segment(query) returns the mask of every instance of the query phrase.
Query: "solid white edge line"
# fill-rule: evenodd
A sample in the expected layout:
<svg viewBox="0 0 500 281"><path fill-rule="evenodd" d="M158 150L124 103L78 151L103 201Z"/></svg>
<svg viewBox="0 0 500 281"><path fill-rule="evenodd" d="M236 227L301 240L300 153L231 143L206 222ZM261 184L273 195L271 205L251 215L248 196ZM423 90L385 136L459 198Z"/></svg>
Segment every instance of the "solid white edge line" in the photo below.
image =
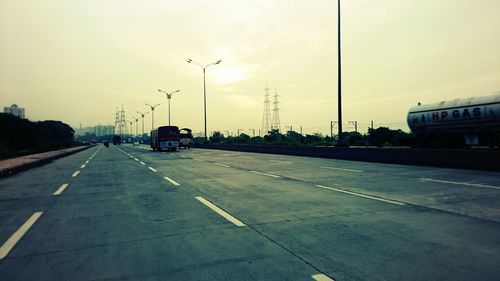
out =
<svg viewBox="0 0 500 281"><path fill-rule="evenodd" d="M281 178L281 176L277 175L269 174L256 171L252 171L254 170L250 171L251 173L260 174L258 175L263 175L276 178Z"/></svg>
<svg viewBox="0 0 500 281"><path fill-rule="evenodd" d="M63 183L65 184L62 184L58 190L53 193L53 195L57 196L61 194L68 186L69 184L67 183Z"/></svg>
<svg viewBox="0 0 500 281"><path fill-rule="evenodd" d="M322 185L315 185L318 187L326 189L335 191L352 195L369 199L376 200L388 203L402 206L407 204L400 202L387 199L380 198L372 196L354 192L352 192L336 188L324 186Z"/></svg>
<svg viewBox="0 0 500 281"><path fill-rule="evenodd" d="M196 196L195 199L196 199L223 217L227 220L239 227L241 227L245 226L245 224L220 208L204 198L200 196Z"/></svg>
<svg viewBox="0 0 500 281"><path fill-rule="evenodd" d="M157 170L151 167L148 167L151 171L156 172L157 172Z"/></svg>
<svg viewBox="0 0 500 281"><path fill-rule="evenodd" d="M72 176L73 177L79 176L78 175L80 172L81 171L77 171L73 173Z"/></svg>
<svg viewBox="0 0 500 281"><path fill-rule="evenodd" d="M487 185L470 183L462 182L447 181L443 180L439 180L427 178L420 178L420 180L425 181L429 181L434 182L451 184L460 185L471 186L476 187L489 188L496 189L500 189L500 187L496 186Z"/></svg>
<svg viewBox="0 0 500 281"><path fill-rule="evenodd" d="M271 159L271 160L268 161L272 162L286 164L293 164L293 162L287 161L283 161Z"/></svg>
<svg viewBox="0 0 500 281"><path fill-rule="evenodd" d="M172 184L176 186L178 186L181 185L172 179L166 176L163 178L168 181Z"/></svg>
<svg viewBox="0 0 500 281"><path fill-rule="evenodd" d="M232 166L224 165L226 164L216 163L212 163L215 165L224 167L229 168Z"/></svg>
<svg viewBox="0 0 500 281"><path fill-rule="evenodd" d="M36 212L11 236L0 248L0 260L4 259L14 247L27 232L31 227L39 218L43 213L44 212Z"/></svg>
<svg viewBox="0 0 500 281"><path fill-rule="evenodd" d="M320 168L327 169L336 170L345 171L354 172L361 173L364 171L351 169L339 168L324 166L320 166Z"/></svg>
<svg viewBox="0 0 500 281"><path fill-rule="evenodd" d="M314 280L319 281L334 281L336 280L332 279L329 277L323 274L316 274L311 276Z"/></svg>

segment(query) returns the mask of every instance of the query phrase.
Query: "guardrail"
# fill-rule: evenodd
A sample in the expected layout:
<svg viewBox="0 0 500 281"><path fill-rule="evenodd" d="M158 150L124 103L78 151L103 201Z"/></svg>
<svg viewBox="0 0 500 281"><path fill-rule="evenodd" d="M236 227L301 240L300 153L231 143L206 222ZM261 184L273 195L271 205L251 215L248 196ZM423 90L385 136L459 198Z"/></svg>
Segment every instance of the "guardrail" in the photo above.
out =
<svg viewBox="0 0 500 281"><path fill-rule="evenodd" d="M251 152L314 157L328 158L348 160L395 164L416 165L468 169L500 171L500 151L496 150L449 150L427 149L397 148L376 148L314 147L279 146L265 145L237 145L215 144L199 144L195 146L201 148Z"/></svg>

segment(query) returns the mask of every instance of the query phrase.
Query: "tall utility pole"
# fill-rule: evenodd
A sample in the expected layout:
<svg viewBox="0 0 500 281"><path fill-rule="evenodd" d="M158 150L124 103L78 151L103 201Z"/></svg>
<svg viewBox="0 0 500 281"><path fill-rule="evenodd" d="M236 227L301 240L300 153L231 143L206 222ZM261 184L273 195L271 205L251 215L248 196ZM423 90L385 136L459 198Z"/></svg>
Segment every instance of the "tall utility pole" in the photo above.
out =
<svg viewBox="0 0 500 281"><path fill-rule="evenodd" d="M154 111L156 107L160 105L161 104L157 104L153 106L146 103L146 105L150 107L152 114L152 129L150 130L154 130Z"/></svg>
<svg viewBox="0 0 500 281"><path fill-rule="evenodd" d="M172 92L167 92L160 89L158 89L158 92L165 93L167 97L168 101L168 122L169 126L171 125L170 112L170 102L172 95L173 94L178 92L181 90L177 90Z"/></svg>
<svg viewBox="0 0 500 281"><path fill-rule="evenodd" d="M348 123L354 125L355 129L355 132L357 132L357 128L358 122L356 121L348 121Z"/></svg>
<svg viewBox="0 0 500 281"><path fill-rule="evenodd" d="M252 130L253 134L253 137L255 137L255 129L250 129L248 130Z"/></svg>
<svg viewBox="0 0 500 281"><path fill-rule="evenodd" d="M270 102L270 98L269 91L270 89L266 83L265 94L264 107L262 125L262 131L265 135L266 134L271 130L271 121Z"/></svg>
<svg viewBox="0 0 500 281"><path fill-rule="evenodd" d="M342 116L341 95L341 11L340 0L338 0L338 133L338 145L343 145L342 130Z"/></svg>
<svg viewBox="0 0 500 281"><path fill-rule="evenodd" d="M334 125L335 125L339 122L335 121L330 121L331 137L333 140L333 129Z"/></svg>
<svg viewBox="0 0 500 281"><path fill-rule="evenodd" d="M207 142L207 123L206 104L206 68L208 68L210 66L220 64L222 60L219 60L216 62L208 64L205 66L193 60L188 58L186 61L186 62L194 64L202 68L203 72L203 78L204 98L204 134L205 142Z"/></svg>
<svg viewBox="0 0 500 281"><path fill-rule="evenodd" d="M150 112L144 112L144 113L137 111L137 114L138 112L141 116L142 120L142 134L141 138L144 143L144 119L145 115L146 115Z"/></svg>

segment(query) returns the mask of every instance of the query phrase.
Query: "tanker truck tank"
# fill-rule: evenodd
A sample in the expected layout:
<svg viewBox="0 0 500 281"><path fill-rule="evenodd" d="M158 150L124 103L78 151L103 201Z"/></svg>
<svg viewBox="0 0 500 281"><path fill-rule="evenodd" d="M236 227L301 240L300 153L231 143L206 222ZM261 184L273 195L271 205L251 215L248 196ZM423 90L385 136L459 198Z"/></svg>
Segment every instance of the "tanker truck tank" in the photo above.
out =
<svg viewBox="0 0 500 281"><path fill-rule="evenodd" d="M426 104L419 104L410 108L407 118L407 122L410 129L418 136L424 136L429 137L438 135L442 138L448 136L457 136L477 138L486 139L497 139L500 132L500 92L490 95L465 98L460 98L452 100ZM477 144L477 141L472 142Z"/></svg>

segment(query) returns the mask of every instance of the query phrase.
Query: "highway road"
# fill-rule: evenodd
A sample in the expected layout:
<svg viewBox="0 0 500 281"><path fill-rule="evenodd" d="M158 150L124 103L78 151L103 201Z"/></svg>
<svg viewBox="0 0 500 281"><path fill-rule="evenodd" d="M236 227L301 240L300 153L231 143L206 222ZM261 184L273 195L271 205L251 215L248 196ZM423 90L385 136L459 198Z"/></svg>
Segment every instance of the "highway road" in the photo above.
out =
<svg viewBox="0 0 500 281"><path fill-rule="evenodd" d="M164 153L153 152L144 146L123 145L106 147L99 145L84 151L0 180L0 280L337 280L500 280L500 173L371 163L278 155L195 149Z"/></svg>

